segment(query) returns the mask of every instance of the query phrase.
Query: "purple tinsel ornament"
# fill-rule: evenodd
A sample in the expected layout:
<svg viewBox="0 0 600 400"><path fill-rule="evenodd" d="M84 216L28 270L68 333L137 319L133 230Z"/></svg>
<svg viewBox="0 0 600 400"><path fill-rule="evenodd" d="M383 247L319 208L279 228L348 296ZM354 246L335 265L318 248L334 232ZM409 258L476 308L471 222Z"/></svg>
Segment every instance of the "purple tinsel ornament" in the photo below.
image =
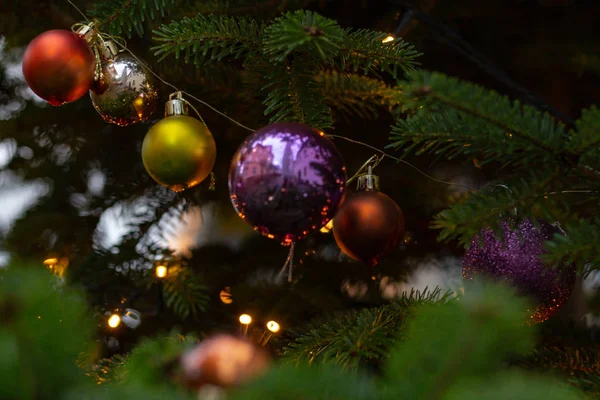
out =
<svg viewBox="0 0 600 400"><path fill-rule="evenodd" d="M538 227L528 220L523 220L513 230L505 220L501 223L504 233L504 240L498 239L493 231L489 229L482 230L481 234L472 239L471 245L464 256L462 274L464 279L471 279L477 275L484 275L503 282L508 282L522 295L529 297L536 302L536 308L530 311L531 323L537 323L542 322L554 315L570 296L575 280L576 274L573 266L563 266L559 268L554 268L543 263L541 256L544 251L544 242L551 239L559 230L546 222L538 222Z"/></svg>
<svg viewBox="0 0 600 400"><path fill-rule="evenodd" d="M344 193L346 178L346 169L342 158L334 145L322 131L300 123L275 123L259 129L243 142L232 159L229 175L229 189L233 205L240 217L244 219L263 235L277 240L287 245L324 226L333 218Z"/></svg>

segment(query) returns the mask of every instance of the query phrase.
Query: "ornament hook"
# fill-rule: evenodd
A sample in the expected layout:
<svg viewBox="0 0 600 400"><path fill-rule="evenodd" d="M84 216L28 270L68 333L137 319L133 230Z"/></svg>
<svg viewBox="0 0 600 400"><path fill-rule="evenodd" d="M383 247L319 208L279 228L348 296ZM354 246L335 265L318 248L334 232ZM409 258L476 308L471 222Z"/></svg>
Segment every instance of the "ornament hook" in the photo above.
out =
<svg viewBox="0 0 600 400"><path fill-rule="evenodd" d="M291 283L293 279L292 274L293 266L293 262L295 246L296 242L292 242L290 246L290 249L288 253L288 256L278 276L279 277L280 277L285 273L286 269L288 273L288 282Z"/></svg>

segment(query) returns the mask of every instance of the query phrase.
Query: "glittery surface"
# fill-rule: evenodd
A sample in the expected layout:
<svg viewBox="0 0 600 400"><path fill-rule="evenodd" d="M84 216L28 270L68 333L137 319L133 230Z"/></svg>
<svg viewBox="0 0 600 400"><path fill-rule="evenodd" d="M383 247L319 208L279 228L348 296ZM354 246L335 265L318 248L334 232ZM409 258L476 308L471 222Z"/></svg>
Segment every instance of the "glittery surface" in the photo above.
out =
<svg viewBox="0 0 600 400"><path fill-rule="evenodd" d="M536 308L529 311L533 323L543 322L556 313L559 309L569 298L575 281L575 270L573 266L557 268L544 264L540 257L544 250L544 242L552 238L553 234L559 230L545 222L539 222L537 228L530 220L524 220L517 225L513 231L505 220L501 223L504 231L504 240L496 238L496 234L492 230L486 229L481 232L481 236L476 236L473 240L463 259L463 279L471 279L477 275L483 275L512 284L520 294L530 297L536 304ZM498 231L498 236L503 231Z"/></svg>
<svg viewBox="0 0 600 400"><path fill-rule="evenodd" d="M233 205L240 217L244 219L263 235L277 240L287 245L324 226L333 218L344 193L346 178L346 169L339 153L331 141L325 137L323 132L304 124L294 123L276 123L260 129L250 136L239 148L232 160L229 176L229 189Z"/></svg>

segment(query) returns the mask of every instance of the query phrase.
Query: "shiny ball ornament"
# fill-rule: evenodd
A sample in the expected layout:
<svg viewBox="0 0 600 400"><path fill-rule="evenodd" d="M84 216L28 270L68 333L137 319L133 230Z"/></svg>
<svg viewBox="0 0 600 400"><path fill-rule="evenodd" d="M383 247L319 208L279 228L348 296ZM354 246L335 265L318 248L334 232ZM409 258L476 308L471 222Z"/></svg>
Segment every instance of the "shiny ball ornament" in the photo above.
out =
<svg viewBox="0 0 600 400"><path fill-rule="evenodd" d="M559 230L546 222L538 222L537 226L529 220L524 220L512 228L507 221L502 221L503 238L496 236L502 234L501 230L496 233L490 229L485 229L471 241L470 245L463 259L462 278L470 280L477 276L485 276L495 280L508 283L516 289L518 293L529 298L535 302L535 308L530 310L530 323L538 323L546 320L556 313L563 304L569 299L575 282L576 274L574 266L563 266L559 268L554 268L545 264L541 259L544 252L544 242L551 239Z"/></svg>
<svg viewBox="0 0 600 400"><path fill-rule="evenodd" d="M334 145L322 131L301 123L275 123L259 129L244 141L233 157L229 174L229 189L233 205L240 216L263 235L288 245L325 226L333 217L343 196L346 179L346 169L342 158Z"/></svg>
<svg viewBox="0 0 600 400"><path fill-rule="evenodd" d="M259 376L269 369L271 362L270 358L264 349L243 338L223 334L206 339L183 355L180 360L183 374L183 379L187 386L194 389L199 389L207 385L211 385L226 388L236 386Z"/></svg>
<svg viewBox="0 0 600 400"><path fill-rule="evenodd" d="M141 322L141 313L137 310L129 308L127 308L126 310L125 308L125 313L121 318L121 322L128 327L132 329L135 329L140 326Z"/></svg>
<svg viewBox="0 0 600 400"><path fill-rule="evenodd" d="M183 114L187 108L178 103L177 107L173 108L173 102L181 102L181 100L176 99L167 102L167 108L166 117L154 125L148 132L142 144L142 158L144 166L151 177L160 184L169 188L175 192L179 192L197 185L209 175L214 165L216 158L216 145L213 137L206 125L197 119Z"/></svg>
<svg viewBox="0 0 600 400"><path fill-rule="evenodd" d="M349 196L340 207L334 219L333 228L334 237L341 250L350 257L361 262L370 267L376 266L379 261L396 250L403 238L404 230L404 218L401 209L390 197L371 186L366 190L357 192ZM373 175L368 175L360 178L372 179Z"/></svg>
<svg viewBox="0 0 600 400"><path fill-rule="evenodd" d="M66 103L75 101L83 96L89 89L93 81L96 62L92 49L82 37L75 33L65 30L50 30L39 35L30 43L24 53L22 67L25 80L34 93L53 106L60 106Z"/></svg>
<svg viewBox="0 0 600 400"><path fill-rule="evenodd" d="M132 56L126 53L118 53L117 49L113 42L107 40L104 44L104 49L101 59L102 73L99 79L93 83L90 92L92 104L104 120L109 123L121 126L126 126L147 120L156 110L158 105L159 95L157 84L150 71Z"/></svg>

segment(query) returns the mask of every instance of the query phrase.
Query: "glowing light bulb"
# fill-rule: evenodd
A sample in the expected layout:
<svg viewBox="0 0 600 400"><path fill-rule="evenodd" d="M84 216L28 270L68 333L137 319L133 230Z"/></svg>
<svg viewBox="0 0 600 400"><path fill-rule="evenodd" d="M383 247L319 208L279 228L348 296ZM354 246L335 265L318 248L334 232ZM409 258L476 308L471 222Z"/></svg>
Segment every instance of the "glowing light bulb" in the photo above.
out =
<svg viewBox="0 0 600 400"><path fill-rule="evenodd" d="M390 35L389 35L381 41L383 42L381 43L386 43L391 42L395 40L394 36Z"/></svg>
<svg viewBox="0 0 600 400"><path fill-rule="evenodd" d="M111 328L115 328L118 327L121 321L120 315L114 314L110 316L110 317L108 320L108 324Z"/></svg>
<svg viewBox="0 0 600 400"><path fill-rule="evenodd" d="M273 321L269 321L267 324L267 329L272 332L275 333L279 331L280 330L280 326L277 322Z"/></svg>
<svg viewBox="0 0 600 400"><path fill-rule="evenodd" d="M250 315L246 314L241 314L239 318L240 323L244 325L249 325L252 321L252 319Z"/></svg>
<svg viewBox="0 0 600 400"><path fill-rule="evenodd" d="M167 267L162 265L156 267L156 276L159 278L163 278L167 276Z"/></svg>
<svg viewBox="0 0 600 400"><path fill-rule="evenodd" d="M58 263L58 259L56 258L49 258L45 260L44 260L43 264L49 266L47 267L51 268L56 264Z"/></svg>

